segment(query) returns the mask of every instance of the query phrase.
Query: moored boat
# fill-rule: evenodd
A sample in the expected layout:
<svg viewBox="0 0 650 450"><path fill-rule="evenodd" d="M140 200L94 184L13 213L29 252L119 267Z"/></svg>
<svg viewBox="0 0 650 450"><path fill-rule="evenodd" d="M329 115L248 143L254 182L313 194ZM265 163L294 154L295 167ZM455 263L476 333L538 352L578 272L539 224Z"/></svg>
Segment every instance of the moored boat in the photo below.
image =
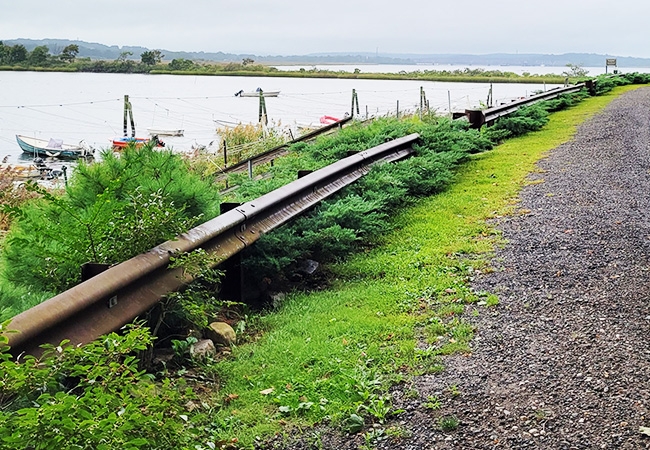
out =
<svg viewBox="0 0 650 450"><path fill-rule="evenodd" d="M160 129L148 128L147 130L150 136L183 136L184 134L184 130L182 129Z"/></svg>
<svg viewBox="0 0 650 450"><path fill-rule="evenodd" d="M321 124L330 124L335 123L340 121L340 119L327 115L323 115L325 116L321 116L319 120Z"/></svg>
<svg viewBox="0 0 650 450"><path fill-rule="evenodd" d="M256 91L248 92L241 90L239 92L235 93L235 96L242 97L254 97L259 98L260 96L260 91L262 97L278 97L280 91L262 91L258 88Z"/></svg>
<svg viewBox="0 0 650 450"><path fill-rule="evenodd" d="M114 150L121 150L125 148L130 145L134 145L138 148L148 143L153 140L155 143L156 147L164 147L165 144L159 140L157 136L153 136L151 139L147 138L141 138L131 137L123 136L125 137L116 138L112 140L112 145Z"/></svg>
<svg viewBox="0 0 650 450"><path fill-rule="evenodd" d="M61 139L52 139L46 140L20 135L16 135L16 139L22 151L36 157L45 157L76 158L93 156L94 150L86 145L82 141L77 145L65 144Z"/></svg>

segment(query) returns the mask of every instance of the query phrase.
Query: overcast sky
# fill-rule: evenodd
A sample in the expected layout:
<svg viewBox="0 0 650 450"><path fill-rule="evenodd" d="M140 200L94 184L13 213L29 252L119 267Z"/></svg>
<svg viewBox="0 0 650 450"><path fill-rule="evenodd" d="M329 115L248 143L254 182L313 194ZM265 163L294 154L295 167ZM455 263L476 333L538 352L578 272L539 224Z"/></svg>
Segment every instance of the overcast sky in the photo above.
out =
<svg viewBox="0 0 650 450"><path fill-rule="evenodd" d="M322 52L440 53L559 53L579 52L608 54L618 56L650 57L650 2L646 0L549 0L450 0L442 2L431 0L228 0L0 0L0 40L23 38L39 39L46 38L75 39L117 46L132 45L164 50L245 53L261 55L292 55Z"/></svg>

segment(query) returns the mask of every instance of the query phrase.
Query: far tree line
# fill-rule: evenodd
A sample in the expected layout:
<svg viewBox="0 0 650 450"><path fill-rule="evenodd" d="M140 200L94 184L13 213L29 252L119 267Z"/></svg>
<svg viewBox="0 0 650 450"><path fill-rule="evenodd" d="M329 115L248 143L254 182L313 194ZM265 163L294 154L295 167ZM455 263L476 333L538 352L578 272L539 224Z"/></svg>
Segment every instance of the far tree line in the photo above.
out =
<svg viewBox="0 0 650 450"><path fill-rule="evenodd" d="M0 65L34 67L55 67L76 62L79 51L79 46L75 44L68 45L55 54L51 53L49 48L45 45L35 47L32 51L28 51L25 46L21 44L11 45L6 45L0 40ZM151 50L143 52L140 56L141 60L141 64L152 66L160 64L164 56L160 50ZM130 64L134 65L138 63L129 58L133 56L132 52L122 52L115 62L128 65ZM83 58L84 61L90 61L90 58Z"/></svg>
<svg viewBox="0 0 650 450"><path fill-rule="evenodd" d="M164 71L235 71L244 69L248 71L272 71L276 69L254 64L254 60L246 58L240 63L216 64L201 63L186 59L179 58L167 63L161 62L165 56L160 50L148 50L141 53L139 62L133 57L133 53L129 51L122 52L115 60L92 60L88 58L78 58L79 46L75 44L68 45L62 49L57 49L56 54L52 54L49 48L45 45L36 47L30 52L23 44L6 45L0 40L0 68L10 68L27 69L42 68L56 70L65 70L85 72L149 73L155 70Z"/></svg>
<svg viewBox="0 0 650 450"><path fill-rule="evenodd" d="M247 56L240 63L230 62L199 61L179 58L163 62L164 56L160 50L146 50L139 55L140 61L129 51L121 52L117 58L112 60L78 57L80 46L73 44L51 50L45 45L37 46L31 52L22 44L6 45L0 40L0 70L35 70L100 73L141 73L164 74L219 75L237 75L270 76L277 75L297 77L334 78L399 79L441 81L450 80L472 82L496 82L561 83L566 81L564 77L576 79L585 76L586 72L576 65L569 65L571 70L561 75L553 74L533 75L526 73L519 75L513 72L504 72L497 70L471 69L447 71L429 70L408 72L378 74L374 73L361 73L361 69L355 69L353 74L343 70L337 71L321 68L303 69L291 72L280 72L278 68L257 63Z"/></svg>

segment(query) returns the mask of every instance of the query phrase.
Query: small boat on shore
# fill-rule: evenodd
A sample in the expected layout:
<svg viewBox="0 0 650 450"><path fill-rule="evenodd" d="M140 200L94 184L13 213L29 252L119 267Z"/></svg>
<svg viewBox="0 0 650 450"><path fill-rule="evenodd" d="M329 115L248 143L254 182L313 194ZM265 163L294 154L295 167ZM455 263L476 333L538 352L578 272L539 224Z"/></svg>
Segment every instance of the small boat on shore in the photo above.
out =
<svg viewBox="0 0 650 450"><path fill-rule="evenodd" d="M153 140L156 147L163 147L166 145L160 140L159 140L157 135L150 138L144 138L128 137L126 136L118 138L112 140L112 146L114 150L121 150L125 148L130 145L135 145L137 149L148 143Z"/></svg>
<svg viewBox="0 0 650 450"><path fill-rule="evenodd" d="M63 172L57 169L52 169L47 166L42 158L36 157L31 164L13 164L4 162L0 163L0 176L11 178L15 180L20 180L37 178L44 179L51 179L58 178Z"/></svg>
<svg viewBox="0 0 650 450"><path fill-rule="evenodd" d="M262 97L278 97L280 91L262 91L259 87L256 91L248 92L241 90L239 92L235 93L235 96L242 97L254 97L259 98L260 96L260 91L262 95Z"/></svg>
<svg viewBox="0 0 650 450"><path fill-rule="evenodd" d="M20 147L24 152L36 157L79 158L93 156L94 150L86 145L81 141L79 145L64 144L62 140L58 139L52 139L46 140L20 135L16 135L16 139Z"/></svg>
<svg viewBox="0 0 650 450"><path fill-rule="evenodd" d="M321 116L319 120L321 124L332 124L340 121L340 119L332 116L326 115L322 116Z"/></svg>

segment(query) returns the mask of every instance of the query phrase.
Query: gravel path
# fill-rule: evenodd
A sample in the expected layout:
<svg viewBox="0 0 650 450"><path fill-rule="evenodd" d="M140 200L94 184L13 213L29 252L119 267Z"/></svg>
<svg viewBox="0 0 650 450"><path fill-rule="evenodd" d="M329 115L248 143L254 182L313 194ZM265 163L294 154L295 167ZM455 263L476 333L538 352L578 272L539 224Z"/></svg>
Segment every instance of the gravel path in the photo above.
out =
<svg viewBox="0 0 650 450"><path fill-rule="evenodd" d="M639 426L650 427L650 88L643 88L620 96L602 113L583 125L573 141L557 148L538 164L542 172L530 177L544 181L523 189L521 208L531 213L504 219L497 225L509 242L494 261L495 272L475 279L474 288L499 294L500 306L488 312L483 309L478 317L467 317L478 326L471 356L448 357L445 373L419 378L412 388L420 392L417 400L408 399L396 391L397 405L408 410L398 420L413 436L398 443L385 441L379 448L420 449L489 449L493 448L580 449L650 449L650 438L639 433ZM453 415L460 420L457 430L445 433L437 430L439 418ZM429 395L439 396L444 407L433 411L424 406ZM449 387L457 385L456 395Z"/></svg>

